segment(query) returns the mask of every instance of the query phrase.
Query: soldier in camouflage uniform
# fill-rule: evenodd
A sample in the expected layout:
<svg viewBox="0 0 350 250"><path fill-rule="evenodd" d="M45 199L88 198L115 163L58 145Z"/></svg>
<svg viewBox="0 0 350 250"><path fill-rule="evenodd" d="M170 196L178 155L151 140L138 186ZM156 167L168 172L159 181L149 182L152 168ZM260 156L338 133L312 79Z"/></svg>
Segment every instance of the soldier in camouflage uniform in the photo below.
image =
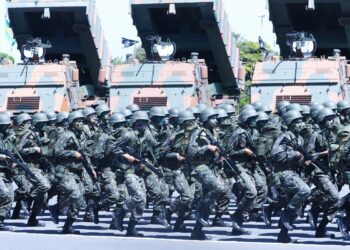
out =
<svg viewBox="0 0 350 250"><path fill-rule="evenodd" d="M193 192L190 191L190 187L184 173L184 169L189 167L186 161L187 148L189 141L189 136L194 128L195 118L191 111L181 111L178 116L178 122L180 129L177 133L168 138L164 143L161 150L161 154L164 154L164 161L167 168L166 172L172 179L171 185L172 184L179 195L176 199L172 201L169 208L167 208L166 217L169 224L171 223L171 215L177 212L178 216L174 226L173 231L178 232L186 232L190 231L184 226L185 214L191 210L191 204L193 200Z"/></svg>
<svg viewBox="0 0 350 250"><path fill-rule="evenodd" d="M192 132L190 138L187 151L188 162L192 169L192 174L203 187L203 197L199 200L196 215L196 223L192 231L191 236L192 239L196 239L203 240L208 239L202 229L204 226L209 226L208 218L209 218L211 207L215 205L216 201L220 200L224 196L228 195L224 185L215 175L210 166L215 165L214 159L218 150L218 149L214 144L215 142L210 141L208 135L210 133L212 134L217 126L217 112L211 108L207 108L200 114L200 122L204 125L204 129L198 128Z"/></svg>
<svg viewBox="0 0 350 250"><path fill-rule="evenodd" d="M54 152L57 163L63 166L65 171L60 182L61 199L60 200L60 207L52 213L51 215L55 223L58 223L58 214L60 209L64 207L68 207L67 218L63 227L62 233L69 234L80 233L76 230L72 226L77 217L84 202L84 194L83 171L84 167L91 174L93 178L96 178L96 174L90 162L90 159L86 155L87 164L83 160L83 155L79 152L81 148L84 148L84 144L87 140L85 133L83 131L83 123L84 115L79 111L74 111L69 114L68 121L71 130L67 130L59 135L58 139L55 145Z"/></svg>
<svg viewBox="0 0 350 250"><path fill-rule="evenodd" d="M285 210L281 212L281 230L277 238L277 242L288 243L293 241L288 234L289 230L293 230L293 223L297 216L297 212L302 206L307 199L311 192L310 188L300 177L297 170L305 165L305 161L303 155L292 146L289 142L292 142L301 147L304 143L300 133L303 127L302 115L297 110L292 110L285 113L283 119L289 131L284 131L277 139L274 143L271 153L271 158L275 169L276 183L279 187L286 195L287 202Z"/></svg>
<svg viewBox="0 0 350 250"><path fill-rule="evenodd" d="M312 181L316 187L313 191L311 199L312 203L311 213L309 213L309 219L314 223L313 227L317 227L315 236L320 237L334 236L327 233L326 228L327 224L332 220L339 208L339 199L338 188L335 182L334 183L335 178L330 176L331 175L330 171L329 158L330 145L334 143L336 138L332 130L333 129L335 113L331 109L325 108L319 111L317 118L321 131L317 132L314 132L309 141L307 150L313 159L317 161L317 165L322 168L316 167L312 170L311 175ZM317 217L320 212L323 212L323 217L319 225L317 226Z"/></svg>
<svg viewBox="0 0 350 250"><path fill-rule="evenodd" d="M103 132L108 133L109 131L108 122L110 111L109 107L105 104L101 104L97 106L95 110L98 118L99 123L99 127Z"/></svg>
<svg viewBox="0 0 350 250"><path fill-rule="evenodd" d="M241 227L245 217L246 217L253 212L257 214L265 201L268 191L266 183L266 177L258 163L255 152L256 150L256 141L258 137L258 132L256 129L256 119L258 115L254 108L247 107L241 111L239 116L240 126L232 135L229 140L229 151L231 157L243 170L234 187L238 188L240 193L237 209L232 216L233 224L232 234L237 235L249 233Z"/></svg>
<svg viewBox="0 0 350 250"><path fill-rule="evenodd" d="M18 115L16 120L18 125L17 132L16 130L17 139L16 143L19 153L22 155L23 159L28 165L30 169L34 174L36 178L29 177L29 180L32 185L30 189L30 197L33 201L31 212L27 225L30 226L45 226L45 224L39 222L36 218L41 211L47 198L47 193L51 187L47 176L46 175L48 168L47 157L51 157L52 151L48 150L47 144L49 141L45 134L45 125L48 120L45 113L36 113L33 117L33 124L34 128L32 131L30 123L32 119L28 114L24 113Z"/></svg>

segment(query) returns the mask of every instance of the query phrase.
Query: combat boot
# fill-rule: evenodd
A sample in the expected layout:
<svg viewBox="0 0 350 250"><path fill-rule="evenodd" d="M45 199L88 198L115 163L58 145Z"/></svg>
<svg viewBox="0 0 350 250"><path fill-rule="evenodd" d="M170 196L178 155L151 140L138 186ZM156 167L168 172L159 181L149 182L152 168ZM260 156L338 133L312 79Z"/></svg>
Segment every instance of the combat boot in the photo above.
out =
<svg viewBox="0 0 350 250"><path fill-rule="evenodd" d="M20 213L21 211L22 206L20 201L17 201L14 209L11 216L11 219L24 219L24 217L22 217Z"/></svg>
<svg viewBox="0 0 350 250"><path fill-rule="evenodd" d="M318 238L329 238L334 239L335 237L335 235L331 233L327 232L326 227L329 221L327 217L327 216L324 215L323 218L317 228L315 233L315 237Z"/></svg>
<svg viewBox="0 0 350 250"><path fill-rule="evenodd" d="M337 222L338 228L340 232L345 240L350 240L350 236L349 232L350 226L346 221L345 218L341 217L337 220Z"/></svg>
<svg viewBox="0 0 350 250"><path fill-rule="evenodd" d="M208 220L210 212L210 208L202 202L201 201L198 205L195 215L196 217L196 221L200 223L201 225L205 226L209 226L211 225L209 221Z"/></svg>
<svg viewBox="0 0 350 250"><path fill-rule="evenodd" d="M137 223L137 222L138 221L133 218L132 217L129 221L127 229L126 236L131 237L141 237L145 236L141 233L139 233L135 227Z"/></svg>
<svg viewBox="0 0 350 250"><path fill-rule="evenodd" d="M58 224L59 222L59 205L57 204L49 206L48 205L49 214L50 212L50 217L52 220L54 224Z"/></svg>
<svg viewBox="0 0 350 250"><path fill-rule="evenodd" d="M11 227L5 226L4 222L5 218L1 216L0 217L0 231L13 231L13 229Z"/></svg>
<svg viewBox="0 0 350 250"><path fill-rule="evenodd" d="M73 225L73 224L75 220L76 219L71 218L67 218L62 230L62 233L65 234L80 234L80 231L79 230L75 230L72 225Z"/></svg>
<svg viewBox="0 0 350 250"><path fill-rule="evenodd" d="M32 227L45 227L45 223L38 222L40 221L36 219L36 214L32 212L32 213L29 218L27 224L27 226Z"/></svg>
<svg viewBox="0 0 350 250"><path fill-rule="evenodd" d="M203 225L199 222L197 221L191 233L190 239L191 238L193 240L211 240L211 237L205 235L205 234L202 229L203 227Z"/></svg>
<svg viewBox="0 0 350 250"><path fill-rule="evenodd" d="M171 225L171 217L173 213L173 211L169 208L167 208L165 212L165 218L169 225L170 223Z"/></svg>
<svg viewBox="0 0 350 250"><path fill-rule="evenodd" d="M96 203L93 207L93 220L94 224L99 224L99 214L100 206L97 204Z"/></svg>
<svg viewBox="0 0 350 250"><path fill-rule="evenodd" d="M94 205L92 201L90 199L88 203L89 204L87 204L85 213L83 219L84 222L94 222L94 216L93 218L94 210L93 212L94 208Z"/></svg>
<svg viewBox="0 0 350 250"><path fill-rule="evenodd" d="M124 208L117 208L113 213L112 217L112 221L110 225L110 229L115 229L121 231L123 231L124 230L123 221L126 213Z"/></svg>
<svg viewBox="0 0 350 250"><path fill-rule="evenodd" d="M273 209L272 205L268 205L270 206L263 206L262 209L263 219L265 223L267 226L271 226L272 224L272 219L271 221Z"/></svg>
<svg viewBox="0 0 350 250"><path fill-rule="evenodd" d="M243 223L244 220L243 215L243 211L237 209L235 213L230 216L231 217L232 225L232 230L231 235L233 235L238 236L236 235L250 234L250 231L248 231L244 229L241 227Z"/></svg>
<svg viewBox="0 0 350 250"><path fill-rule="evenodd" d="M288 209L284 209L286 210L281 211L281 220L280 220L282 224L286 229L290 231L294 230L293 221L295 216L293 211L287 208Z"/></svg>
<svg viewBox="0 0 350 250"><path fill-rule="evenodd" d="M249 217L249 221L262 222L263 220L263 219L259 213L259 209L254 209L250 212Z"/></svg>
<svg viewBox="0 0 350 250"><path fill-rule="evenodd" d="M291 238L288 234L288 229L286 229L283 225L280 232L281 233L279 233L277 238L277 242L282 243L295 243L298 241L291 239Z"/></svg>
<svg viewBox="0 0 350 250"><path fill-rule="evenodd" d="M224 222L222 218L223 214L221 213L216 213L216 214L213 220L212 225L214 227L225 227L229 226L228 224Z"/></svg>
<svg viewBox="0 0 350 250"><path fill-rule="evenodd" d="M184 213L179 213L178 217L175 223L173 228L173 232L191 232L191 230L187 228L184 224L185 218Z"/></svg>
<svg viewBox="0 0 350 250"><path fill-rule="evenodd" d="M151 224L157 224L165 226L167 228L171 228L170 224L166 221L165 217L164 212L154 210L153 214L151 218Z"/></svg>
<svg viewBox="0 0 350 250"><path fill-rule="evenodd" d="M311 208L307 213L308 214L307 216L307 220L309 224L312 229L316 229L318 220L318 218L320 211L318 206L314 204L313 204Z"/></svg>

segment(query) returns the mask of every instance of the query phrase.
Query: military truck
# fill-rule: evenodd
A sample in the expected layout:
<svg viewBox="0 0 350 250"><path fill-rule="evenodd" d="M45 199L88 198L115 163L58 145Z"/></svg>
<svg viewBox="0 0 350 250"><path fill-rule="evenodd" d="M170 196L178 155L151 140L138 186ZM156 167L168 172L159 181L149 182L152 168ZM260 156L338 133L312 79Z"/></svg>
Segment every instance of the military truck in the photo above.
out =
<svg viewBox="0 0 350 250"><path fill-rule="evenodd" d="M12 0L7 2L8 12L11 27L22 55L22 63L0 65L0 111L7 110L15 112L34 112L40 110L69 111L106 101L108 94L106 77L109 69L110 55L103 33L94 0L62 0L58 1L48 0Z"/></svg>
<svg viewBox="0 0 350 250"><path fill-rule="evenodd" d="M113 66L111 73L110 82L110 96L109 103L112 110L125 106L130 103L136 103L143 109L148 109L153 106L170 106L180 108L185 108L198 103L213 105L222 102L225 95L238 96L243 83L243 79L239 79L244 73L239 61L239 52L228 21L228 17L224 9L223 0L173 0L169 1L149 0L130 0L131 16L136 27L148 60L140 63L136 60L132 60L127 64ZM159 54L166 53L166 57Z"/></svg>

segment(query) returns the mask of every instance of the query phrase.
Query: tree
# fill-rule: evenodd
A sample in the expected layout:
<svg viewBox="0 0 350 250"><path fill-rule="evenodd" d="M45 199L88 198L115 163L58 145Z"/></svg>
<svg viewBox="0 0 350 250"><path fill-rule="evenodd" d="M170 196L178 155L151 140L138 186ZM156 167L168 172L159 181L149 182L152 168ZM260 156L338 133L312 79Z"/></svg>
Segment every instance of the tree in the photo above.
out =
<svg viewBox="0 0 350 250"><path fill-rule="evenodd" d="M13 62L12 63L16 62L15 61L13 57L6 53L0 52L0 63L3 59L7 59Z"/></svg>
<svg viewBox="0 0 350 250"><path fill-rule="evenodd" d="M124 64L125 63L121 57L116 57L114 58L113 58L111 62L112 62L113 65L117 65Z"/></svg>
<svg viewBox="0 0 350 250"><path fill-rule="evenodd" d="M239 48L240 52L240 58L245 68L246 72L245 83L245 87L244 92L241 93L238 103L239 107L241 107L246 104L250 102L250 88L253 74L254 70L255 64L263 60L264 53L260 50L259 43L246 40L239 34L233 33L237 43L237 47ZM269 45L265 44L266 49L270 54L271 50Z"/></svg>
<svg viewBox="0 0 350 250"><path fill-rule="evenodd" d="M140 46L136 46L134 49L134 54L135 58L139 60L140 62L144 62L146 59L146 53L144 49Z"/></svg>

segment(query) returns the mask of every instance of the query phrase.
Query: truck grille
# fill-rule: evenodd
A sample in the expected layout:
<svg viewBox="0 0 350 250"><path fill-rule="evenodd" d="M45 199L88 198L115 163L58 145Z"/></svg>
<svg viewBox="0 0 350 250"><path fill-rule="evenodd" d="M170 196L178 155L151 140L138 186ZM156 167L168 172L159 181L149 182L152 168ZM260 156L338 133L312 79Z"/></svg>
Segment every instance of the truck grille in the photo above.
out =
<svg viewBox="0 0 350 250"><path fill-rule="evenodd" d="M8 97L7 102L7 110L38 110L39 108L40 101L40 97L34 96L30 97Z"/></svg>
<svg viewBox="0 0 350 250"><path fill-rule="evenodd" d="M276 110L277 108L278 103L284 100L289 101L291 103L299 103L301 105L308 105L311 101L312 98L311 95L286 95L282 96L276 96L276 101L275 106Z"/></svg>
<svg viewBox="0 0 350 250"><path fill-rule="evenodd" d="M151 107L156 106L166 106L167 104L167 97L135 97L133 102L139 106L141 110L149 110Z"/></svg>

